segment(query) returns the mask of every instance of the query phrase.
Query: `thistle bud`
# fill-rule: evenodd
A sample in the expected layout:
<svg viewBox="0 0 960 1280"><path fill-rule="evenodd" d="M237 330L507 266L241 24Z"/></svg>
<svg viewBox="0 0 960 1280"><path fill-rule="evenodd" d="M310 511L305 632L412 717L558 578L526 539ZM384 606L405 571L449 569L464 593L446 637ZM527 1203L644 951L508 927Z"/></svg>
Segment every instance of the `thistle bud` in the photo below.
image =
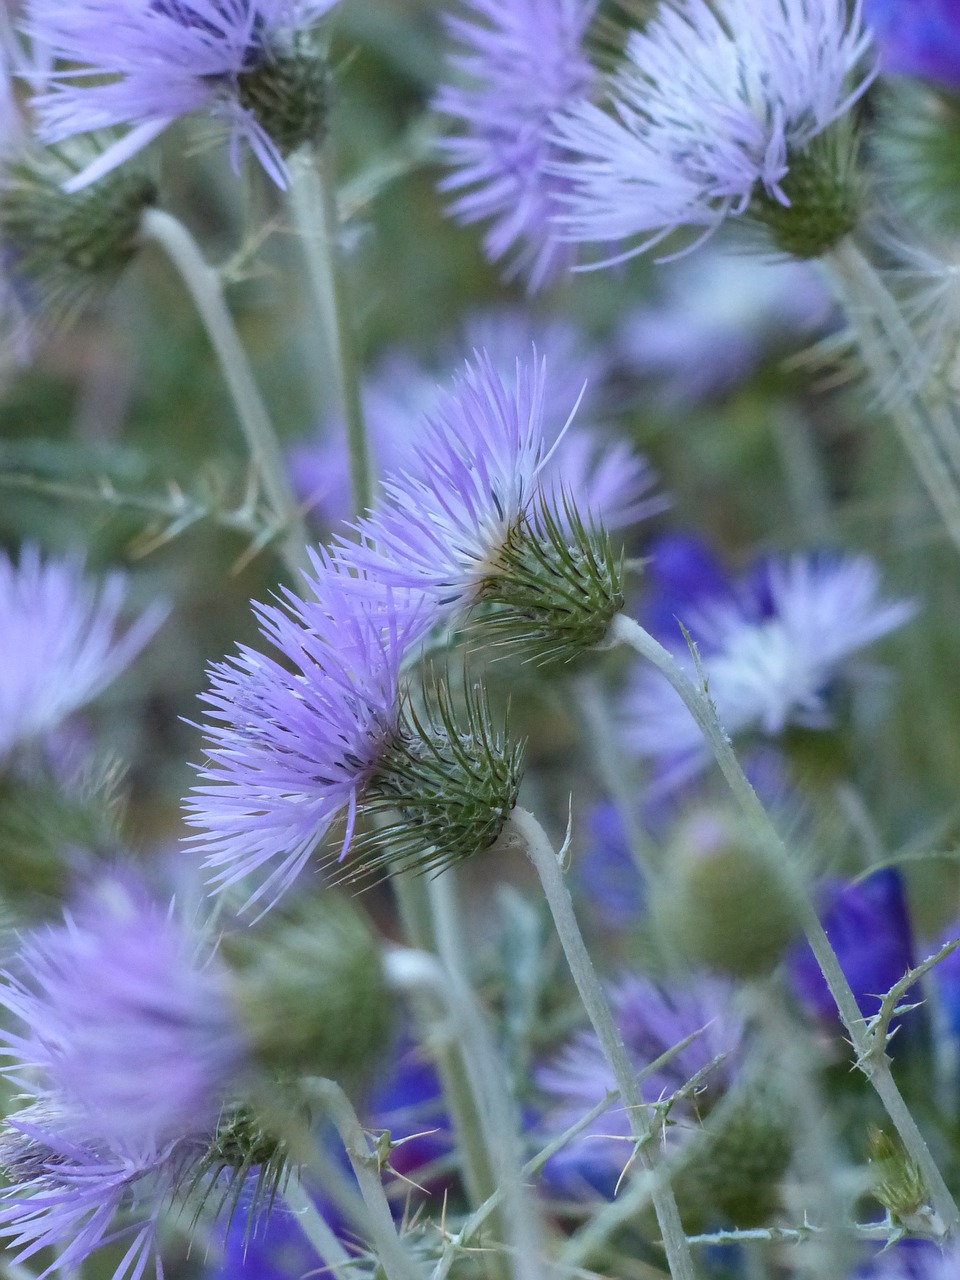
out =
<svg viewBox="0 0 960 1280"><path fill-rule="evenodd" d="M367 848L348 878L365 878L387 870L435 871L483 852L494 844L516 802L523 771L524 748L494 726L485 693L481 686L465 687L462 707L455 708L448 685L436 680L423 708L418 711L408 699L401 712L399 729L368 790L364 803L367 813L386 815L386 821L368 842Z"/></svg>
<svg viewBox="0 0 960 1280"><path fill-rule="evenodd" d="M239 104L250 112L284 157L306 144L319 145L325 136L328 105L328 84L327 65L315 35L307 29L288 32L283 47L271 49L270 57L237 75L237 91Z"/></svg>
<svg viewBox="0 0 960 1280"><path fill-rule="evenodd" d="M349 1087L363 1078L389 1040L391 1007L377 939L360 911L346 898L328 892L308 900L295 916L273 917L266 927L226 937L222 951L233 972L235 1002L255 1059L265 1070L283 1075L310 1074L329 1077Z"/></svg>
<svg viewBox="0 0 960 1280"><path fill-rule="evenodd" d="M703 966L739 977L759 976L774 966L799 929L793 905L781 877L755 836L734 816L721 810L704 810L685 819L673 839L659 893L661 898L654 912L672 946L676 946L691 965Z"/></svg>
<svg viewBox="0 0 960 1280"><path fill-rule="evenodd" d="M869 1160L873 1193L895 1221L904 1225L908 1230L916 1228L922 1219L929 1214L928 1198L920 1170L895 1139L881 1129L873 1127L869 1140Z"/></svg>
<svg viewBox="0 0 960 1280"><path fill-rule="evenodd" d="M862 181L858 164L858 136L848 116L844 116L829 129L815 137L799 154L789 156L789 169L780 186L789 203L785 203L762 189L750 205L750 214L767 229L777 249L797 259L817 258L826 253L853 231L859 219L862 196Z"/></svg>

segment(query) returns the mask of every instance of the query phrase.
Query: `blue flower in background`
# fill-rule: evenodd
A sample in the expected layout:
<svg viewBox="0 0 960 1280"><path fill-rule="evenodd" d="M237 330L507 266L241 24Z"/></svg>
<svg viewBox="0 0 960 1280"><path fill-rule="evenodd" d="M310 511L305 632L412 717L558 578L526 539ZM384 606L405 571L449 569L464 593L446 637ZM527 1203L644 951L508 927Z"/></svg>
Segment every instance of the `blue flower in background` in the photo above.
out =
<svg viewBox="0 0 960 1280"><path fill-rule="evenodd" d="M912 75L932 79L951 87L960 87L960 9L954 0L865 0L864 10L880 51L882 71Z"/></svg>

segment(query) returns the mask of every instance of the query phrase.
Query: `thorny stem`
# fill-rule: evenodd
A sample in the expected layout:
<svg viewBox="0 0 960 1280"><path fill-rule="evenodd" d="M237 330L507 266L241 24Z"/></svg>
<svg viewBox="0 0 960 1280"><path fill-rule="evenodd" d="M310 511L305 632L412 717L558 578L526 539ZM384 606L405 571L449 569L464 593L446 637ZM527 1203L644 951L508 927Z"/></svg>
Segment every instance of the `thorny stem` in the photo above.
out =
<svg viewBox="0 0 960 1280"><path fill-rule="evenodd" d="M371 505L373 489L371 465L360 390L359 367L340 246L340 220L329 143L319 150L304 147L290 159L290 202L294 220L302 242L312 289L326 343L327 366L335 384L346 427L353 505L358 516Z"/></svg>
<svg viewBox="0 0 960 1280"><path fill-rule="evenodd" d="M424 1275L398 1237L388 1201L382 1184L378 1160L348 1098L340 1086L331 1080L314 1077L306 1081L310 1096L320 1104L338 1131L358 1184L367 1212L367 1220L374 1248L388 1280L424 1280Z"/></svg>
<svg viewBox="0 0 960 1280"><path fill-rule="evenodd" d="M516 807L505 829L506 838L513 837L524 846L539 876L573 978L604 1055L612 1070L636 1143L636 1162L653 1177L651 1195L672 1280L696 1280L696 1273L684 1233L677 1205L669 1181L657 1175L655 1160L650 1148L653 1132L640 1092L637 1071L628 1056L609 1004L583 939L557 855L541 825L531 813Z"/></svg>
<svg viewBox="0 0 960 1280"><path fill-rule="evenodd" d="M892 1076L889 1058L870 1036L852 990L819 919L811 897L793 865L785 845L741 767L708 693L689 678L671 654L636 622L620 613L611 624L610 641L625 643L654 664L669 681L695 719L738 804L761 838L760 845L791 895L797 917L830 990L857 1057L857 1064L878 1093L908 1153L921 1170L933 1207L948 1234L960 1228L960 1212L927 1145Z"/></svg>
<svg viewBox="0 0 960 1280"><path fill-rule="evenodd" d="M825 266L856 333L859 349L879 392L887 389L890 401L890 416L910 457L955 546L960 550L960 436L949 412L925 402L921 393L910 387L911 370L923 362L912 333L877 271L849 237L836 246L824 259Z"/></svg>
<svg viewBox="0 0 960 1280"><path fill-rule="evenodd" d="M173 263L190 294L215 351L249 449L276 520L283 531L282 552L286 565L296 577L309 564L305 552L307 537L302 516L288 479L283 454L224 297L218 272L207 263L191 233L178 219L160 209L146 209L141 220L141 236L158 244Z"/></svg>

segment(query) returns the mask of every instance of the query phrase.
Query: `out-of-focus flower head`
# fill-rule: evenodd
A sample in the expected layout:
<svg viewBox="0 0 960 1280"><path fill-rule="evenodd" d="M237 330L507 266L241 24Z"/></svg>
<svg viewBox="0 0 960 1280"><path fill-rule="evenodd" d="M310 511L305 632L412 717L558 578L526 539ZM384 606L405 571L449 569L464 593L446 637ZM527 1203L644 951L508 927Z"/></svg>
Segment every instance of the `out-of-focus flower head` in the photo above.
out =
<svg viewBox="0 0 960 1280"><path fill-rule="evenodd" d="M880 54L881 72L918 76L937 81L951 88L960 87L960 14L953 0L864 0L864 11Z"/></svg>
<svg viewBox="0 0 960 1280"><path fill-rule="evenodd" d="M928 1240L906 1239L878 1251L873 1257L857 1266L849 1280L953 1280L960 1272L960 1251L954 1246L945 1249Z"/></svg>
<svg viewBox="0 0 960 1280"><path fill-rule="evenodd" d="M404 597L351 578L322 555L315 556L315 574L306 580L314 599L301 599L290 592L283 606L255 605L263 636L275 646L283 662L242 645L238 655L210 668L211 688L201 696L212 722L206 724L206 763L187 805L187 822L201 831L189 839L200 850L220 889L264 868L272 868L249 899L269 906L291 884L333 825L342 818L341 858L351 843L362 793L398 732L400 664L431 622L431 614Z"/></svg>
<svg viewBox="0 0 960 1280"><path fill-rule="evenodd" d="M632 975L622 978L610 992L612 1008L627 1050L638 1072L697 1031L701 1033L640 1085L643 1098L652 1102L671 1096L691 1078L719 1058L704 1079L695 1104L702 1114L731 1084L744 1060L745 1022L734 1006L731 986L720 979L699 976L685 984L662 987L647 978ZM550 1186L575 1197L590 1189L610 1195L633 1151L629 1118L622 1106L614 1104L548 1162L543 1173ZM594 1032L583 1031L536 1073L537 1084L552 1101L547 1117L548 1130L554 1137L572 1126L617 1086ZM669 1114L674 1125L666 1132L676 1138L696 1121L697 1114L689 1102L676 1105Z"/></svg>
<svg viewBox="0 0 960 1280"><path fill-rule="evenodd" d="M309 30L337 0L79 0L66 6L58 0L27 0L25 26L32 38L66 66L52 72L49 86L34 98L40 138L49 143L106 128L128 127L128 131L70 183L73 189L86 184L129 158L181 116L199 112L225 122L231 136L235 165L241 143L248 144L277 185L286 185L285 154L321 134L326 106L326 70Z"/></svg>
<svg viewBox="0 0 960 1280"><path fill-rule="evenodd" d="M901 877L894 868L884 868L874 872L865 879L851 883L831 880L820 887L821 919L863 1015L869 1017L879 1012L881 998L914 964L914 943ZM798 943L789 957L788 970L792 984L802 1004L819 1019L832 1024L838 1019L836 1006L814 957L806 943Z"/></svg>
<svg viewBox="0 0 960 1280"><path fill-rule="evenodd" d="M916 610L913 601L883 597L877 565L866 555L797 554L764 560L736 584L727 596L714 595L677 612L698 647L703 670L722 725L731 734L751 732L767 736L780 735L790 724L817 729L831 725L829 690L855 653L907 622ZM638 668L625 700L627 739L641 755L667 765L677 783L694 775L708 759L699 728L672 688L652 668ZM694 662L677 624L673 638L664 638L680 664L694 675Z"/></svg>
<svg viewBox="0 0 960 1280"><path fill-rule="evenodd" d="M0 766L15 747L50 733L71 714L93 699L125 669L155 632L166 612L160 605L147 609L123 631L118 625L127 589L123 574L112 573L98 583L85 574L81 560L75 556L43 558L37 546L24 547L17 563L6 552L0 552L0 651L5 656L0 668Z"/></svg>
<svg viewBox="0 0 960 1280"><path fill-rule="evenodd" d="M770 211L790 209L796 197L791 171L805 169L814 144L848 111L870 81L860 68L870 45L858 4L850 10L845 0L729 0L715 8L701 0L669 0L643 30L629 33L624 65L614 74L606 105L584 101L555 119L556 143L568 152L554 171L569 183L561 221L571 240L629 245L611 261L644 252L680 228L701 229L701 238L759 202Z"/></svg>
<svg viewBox="0 0 960 1280"><path fill-rule="evenodd" d="M448 29L460 48L450 61L466 82L442 86L433 105L460 125L460 132L443 140L443 151L454 172L441 183L441 190L457 192L450 212L461 221L490 223L483 242L487 257L495 262L506 259L510 274L522 274L533 292L571 263L570 247L561 241L554 219L559 207L555 198L565 184L550 167L561 155L550 133L555 114L588 94L597 76L584 51L584 38L597 6L597 0L468 0L466 16L447 17Z"/></svg>
<svg viewBox="0 0 960 1280"><path fill-rule="evenodd" d="M646 462L626 441L598 435L589 428L597 413L606 361L597 349L591 347L573 325L561 319L537 320L524 311L501 310L476 314L464 327L463 339L455 349L484 350L505 384L515 376L517 353L529 351L532 344L542 353L551 375L544 383L543 432L547 448L553 445L579 397L578 422L568 427L545 468L543 484L561 484L571 494L579 510L600 517L607 529L619 529L663 508L667 500L651 492L656 478ZM444 381L457 362L452 347L444 350L438 360L422 366L401 350L387 353L364 387L365 414L373 452L381 475L417 469L416 454L429 422L445 399ZM341 423L327 423L321 440L304 442L290 453L290 467L297 494L331 525L350 517L347 448Z"/></svg>
<svg viewBox="0 0 960 1280"><path fill-rule="evenodd" d="M13 972L4 975L0 1003L21 1020L24 1030L0 1032L7 1075L26 1088L32 1072L39 1071L50 1094L71 1108L88 1134L116 1146L146 1151L210 1125L223 1106L226 1089L245 1063L244 1039L231 1001L227 974L214 955L197 954L198 940L170 911L151 900L143 884L118 878L102 881L59 926L45 926L24 941Z"/></svg>
<svg viewBox="0 0 960 1280"><path fill-rule="evenodd" d="M795 261L765 261L757 257L706 250L695 257L664 266L658 280L663 289L658 300L632 308L623 318L616 338L620 359L631 372L652 380L663 403L679 408L728 391L749 376L766 355L788 349L791 341L810 334L830 317L830 299L817 273L807 264Z"/></svg>
<svg viewBox="0 0 960 1280"><path fill-rule="evenodd" d="M617 806L612 801L602 801L593 805L586 816L586 840L584 848L574 864L577 883L584 896L608 927L623 928L637 924L646 898L644 879L630 848L623 821Z"/></svg>

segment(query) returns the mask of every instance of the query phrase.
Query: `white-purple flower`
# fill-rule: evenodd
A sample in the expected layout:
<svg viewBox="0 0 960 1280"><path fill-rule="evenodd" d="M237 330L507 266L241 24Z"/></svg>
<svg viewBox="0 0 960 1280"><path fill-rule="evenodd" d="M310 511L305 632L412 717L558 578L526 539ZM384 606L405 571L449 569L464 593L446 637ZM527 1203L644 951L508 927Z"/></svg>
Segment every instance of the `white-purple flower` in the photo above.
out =
<svg viewBox="0 0 960 1280"><path fill-rule="evenodd" d="M584 37L597 7L597 0L468 0L465 17L447 17L448 29L460 47L451 61L466 83L444 85L435 99L435 109L455 119L461 131L442 140L444 155L455 171L442 182L440 190L458 192L450 210L460 221L490 223L484 239L485 252L492 261L507 260L511 274L522 273L533 292L569 264L571 253L558 234L554 219L557 212L556 193L565 186L551 166L562 155L551 135L551 122L557 112L587 95L597 76L584 51Z"/></svg>
<svg viewBox="0 0 960 1280"><path fill-rule="evenodd" d="M818 729L832 724L829 689L854 654L908 621L917 609L913 601L884 597L876 564L866 555L798 554L769 560L727 595L711 596L679 618L698 647L704 677L721 723L730 735L749 731L775 736L791 725ZM699 728L673 688L652 667L639 668L624 701L626 739L642 756L675 763L680 777L698 770L708 758ZM694 677L694 662L678 626L674 640L668 642L680 664Z"/></svg>
<svg viewBox="0 0 960 1280"><path fill-rule="evenodd" d="M23 1029L0 1031L5 1074L29 1090L38 1073L45 1093L75 1115L77 1132L117 1150L147 1151L209 1127L221 1111L227 1092L245 1065L245 1043L233 1005L226 969L172 911L152 900L145 887L129 877L101 880L61 925L40 928L24 940L11 971L2 976L0 1004L20 1020Z"/></svg>
<svg viewBox="0 0 960 1280"><path fill-rule="evenodd" d="M626 243L613 261L645 251L679 228L699 228L707 236L726 218L744 213L758 193L784 207L790 203L784 187L792 161L834 122L846 114L872 78L860 68L870 45L858 1L851 8L845 0L725 0L715 7L704 0L666 0L644 30L629 33L625 61L612 79L607 104L582 101L555 121L555 139L569 154L554 169L569 185L561 218L566 236L575 241Z"/></svg>
<svg viewBox="0 0 960 1280"><path fill-rule="evenodd" d="M206 762L187 805L187 821L200 832L190 840L201 852L219 890L267 867L269 872L248 900L270 906L289 886L336 823L346 824L337 838L342 858L350 845L363 792L397 732L400 672L403 660L433 621L433 611L406 595L351 576L347 568L317 554L314 576L306 579L315 598L306 601L290 594L282 606L255 605L262 634L278 650L279 660L243 645L236 656L210 668L210 689L202 695L209 719L205 727Z"/></svg>
<svg viewBox="0 0 960 1280"><path fill-rule="evenodd" d="M34 99L41 139L52 144L76 135L113 127L127 127L128 131L70 184L73 189L92 181L152 141L178 117L200 112L225 123L232 139L235 164L240 143L247 143L278 186L286 185L283 139L272 134L261 119L253 76L296 54L297 38L331 8L337 0L72 0L28 0L25 26L30 34L64 64L51 75L49 87ZM304 82L304 90L315 97L309 108L319 110L324 87Z"/></svg>
<svg viewBox="0 0 960 1280"><path fill-rule="evenodd" d="M159 605L147 610L123 631L118 624L126 593L125 576L114 572L98 583L86 575L79 557L43 558L38 548L31 545L22 549L18 564L5 552L0 552L0 665L0 766L14 747L46 735L71 714L98 695L132 661L155 632L166 611Z"/></svg>

